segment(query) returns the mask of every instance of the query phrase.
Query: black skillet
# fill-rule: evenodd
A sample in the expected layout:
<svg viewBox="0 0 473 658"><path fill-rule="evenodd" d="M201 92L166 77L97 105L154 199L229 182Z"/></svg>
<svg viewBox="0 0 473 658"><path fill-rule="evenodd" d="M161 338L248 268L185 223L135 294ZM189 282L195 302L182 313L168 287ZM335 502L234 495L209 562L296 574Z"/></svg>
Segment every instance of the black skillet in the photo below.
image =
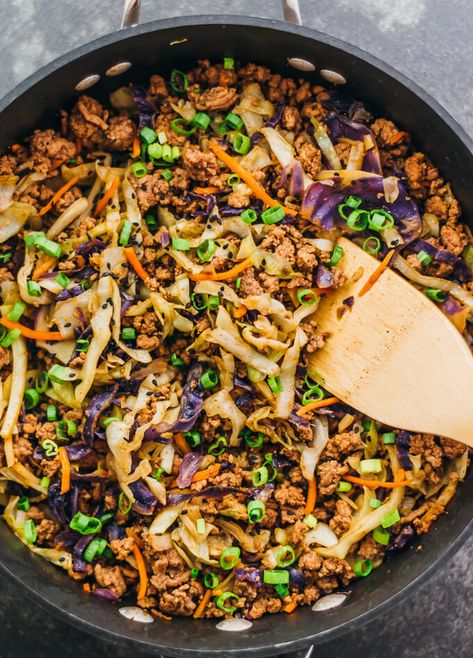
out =
<svg viewBox="0 0 473 658"><path fill-rule="evenodd" d="M23 82L0 102L0 151L38 128L58 123L58 110L71 107L81 88L91 87L90 94L103 99L114 89L133 80L145 81L152 72L167 74L174 68L187 70L202 58L221 61L223 56L232 56L239 61L260 63L285 76L304 76L315 83L338 82L348 94L368 103L379 116L390 118L413 135L417 147L427 153L449 181L464 210L465 219L473 229L473 201L471 197L473 174L473 143L448 113L432 98L411 81L371 55L329 36L301 27L297 0L283 1L285 17L291 24L257 18L210 16L178 18L131 27L137 20L139 0L127 0L123 26L129 28L103 37L56 60ZM303 658L311 655L313 645L356 629L403 598L449 559L471 533L473 526L473 482L471 478L461 486L449 509L422 542L423 552L416 552L415 547L388 560L368 578L354 584L344 604L330 611L315 613L309 608L301 609L290 615L270 615L254 622L249 630L237 633L218 631L215 621L174 620L170 623L159 620L147 625L128 621L118 613L117 606L104 603L86 594L62 572L29 552L4 524L0 524L0 568L29 596L61 618L103 639L146 650L151 654L190 658L213 656L221 658L251 655L257 657L286 653Z"/></svg>

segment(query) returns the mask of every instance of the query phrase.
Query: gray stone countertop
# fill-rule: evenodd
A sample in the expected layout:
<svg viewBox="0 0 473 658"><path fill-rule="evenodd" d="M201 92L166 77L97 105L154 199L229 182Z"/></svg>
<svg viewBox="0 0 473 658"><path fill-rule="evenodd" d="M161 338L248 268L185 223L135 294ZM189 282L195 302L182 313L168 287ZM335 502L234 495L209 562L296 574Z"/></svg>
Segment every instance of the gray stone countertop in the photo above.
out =
<svg viewBox="0 0 473 658"><path fill-rule="evenodd" d="M307 0L301 0L302 14L306 25L353 43L385 60L410 77L436 97L469 133L473 135L473 96L472 75L473 53L471 0ZM466 658L473 656L473 627L469 602L473 593L473 572L470 567L473 542L471 537L460 551L423 586L390 611L356 632L316 648L315 658L380 658L440 658L444 656ZM120 21L122 0L0 0L2 23L1 36L0 97L38 68L75 47L117 28ZM125 658L131 652L85 635L50 616L27 599L8 582L0 577L0 625L1 629L0 657L65 658ZM171 3L143 0L142 22L179 15L227 13L282 18L278 0L233 0L175 1Z"/></svg>

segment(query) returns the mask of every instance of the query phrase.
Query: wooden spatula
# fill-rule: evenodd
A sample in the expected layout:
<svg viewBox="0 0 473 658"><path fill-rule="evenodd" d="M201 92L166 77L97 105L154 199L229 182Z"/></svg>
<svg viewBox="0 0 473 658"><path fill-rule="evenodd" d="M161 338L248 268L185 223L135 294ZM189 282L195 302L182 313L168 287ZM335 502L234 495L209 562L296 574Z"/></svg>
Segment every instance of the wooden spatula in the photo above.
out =
<svg viewBox="0 0 473 658"><path fill-rule="evenodd" d="M362 296L358 296L360 290L380 263L346 238L342 238L338 242L345 252L340 264L350 281L358 276L362 267L362 276L323 298L314 316L320 331L329 333L325 347L311 356L309 368L317 371L323 376L326 389L341 400L372 418L394 427L452 438L473 447L473 357L462 336L435 304L394 271L387 269L370 289ZM352 296L355 301L350 309L342 302Z"/></svg>

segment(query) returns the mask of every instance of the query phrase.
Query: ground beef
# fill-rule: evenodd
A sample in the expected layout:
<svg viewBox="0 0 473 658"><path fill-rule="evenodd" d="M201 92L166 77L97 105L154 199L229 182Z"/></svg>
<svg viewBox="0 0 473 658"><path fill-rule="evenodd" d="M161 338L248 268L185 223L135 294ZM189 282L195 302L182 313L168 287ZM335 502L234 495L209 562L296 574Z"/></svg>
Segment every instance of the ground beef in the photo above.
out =
<svg viewBox="0 0 473 658"><path fill-rule="evenodd" d="M17 166L17 162L16 158L10 155L5 155L0 157L0 175L12 175L16 169Z"/></svg>
<svg viewBox="0 0 473 658"><path fill-rule="evenodd" d="M193 147L185 149L182 155L184 166L190 177L195 180L205 182L212 176L216 175L219 170L217 159L211 151L203 152L197 148Z"/></svg>
<svg viewBox="0 0 473 658"><path fill-rule="evenodd" d="M47 519L42 519L40 523L36 525L37 539L37 543L40 545L46 544L51 545L54 543L54 539L59 530L59 525L55 522L51 520Z"/></svg>
<svg viewBox="0 0 473 658"><path fill-rule="evenodd" d="M428 158L424 154L417 152L405 160L405 169L409 190L413 197L417 199L424 199L428 196L434 194L442 183L438 170L432 164Z"/></svg>
<svg viewBox="0 0 473 658"><path fill-rule="evenodd" d="M269 613L276 613L282 611L283 603L279 597L259 597L254 603L250 609L248 615L249 619L257 619L261 618L264 614Z"/></svg>
<svg viewBox="0 0 473 658"><path fill-rule="evenodd" d="M310 320L301 325L301 327L308 337L308 341L305 346L305 351L308 355L320 349L322 349L325 343L324 334L320 333L317 328L317 324L315 320Z"/></svg>
<svg viewBox="0 0 473 658"><path fill-rule="evenodd" d="M63 212L73 203L78 199L82 197L82 192L77 186L73 186L64 194L60 198L55 205L55 209L58 215ZM76 263L72 261L74 266L70 269L76 269ZM61 269L62 262L59 266L59 269Z"/></svg>
<svg viewBox="0 0 473 658"><path fill-rule="evenodd" d="M63 160L64 161L74 157L76 153L75 145L61 136L53 130L48 129L43 131L36 130L30 140L30 147L33 156L48 157L51 161Z"/></svg>
<svg viewBox="0 0 473 658"><path fill-rule="evenodd" d="M134 539L131 537L126 537L122 539L117 539L111 540L110 545L111 549L116 556L118 560L125 560L129 556L132 551L134 543Z"/></svg>
<svg viewBox="0 0 473 658"><path fill-rule="evenodd" d="M29 440L21 436L14 439L13 445L15 457L20 461L23 462L29 457L33 454L33 446Z"/></svg>
<svg viewBox="0 0 473 658"><path fill-rule="evenodd" d="M203 595L203 588L201 584L194 580L189 583L184 584L174 589L162 593L159 599L159 609L168 614L183 616L188 617L192 615Z"/></svg>
<svg viewBox="0 0 473 658"><path fill-rule="evenodd" d="M196 110L211 111L228 110L231 106L235 104L238 98L237 89L229 87L217 86L209 89L199 94L189 95L195 103Z"/></svg>
<svg viewBox="0 0 473 658"><path fill-rule="evenodd" d="M313 178L316 178L322 167L322 154L320 150L312 141L309 136L303 133L298 136L295 141L294 144L298 157L306 173Z"/></svg>
<svg viewBox="0 0 473 658"><path fill-rule="evenodd" d="M348 472L348 466L341 464L334 460L330 460L320 463L317 467L317 471L318 475L317 480L319 493L323 496L328 496L334 493L339 481L344 474Z"/></svg>
<svg viewBox="0 0 473 658"><path fill-rule="evenodd" d="M260 295L265 292L263 288L258 281L256 277L257 271L254 267L250 267L241 274L240 295L244 297L255 295Z"/></svg>
<svg viewBox="0 0 473 658"><path fill-rule="evenodd" d="M378 562L383 559L386 549L384 546L376 542L371 535L367 535L361 542L357 551L358 556L364 559L369 559L374 562Z"/></svg>
<svg viewBox="0 0 473 658"><path fill-rule="evenodd" d="M268 85L267 98L273 103L281 103L292 96L296 89L296 84L294 80L285 78L278 74L272 75L268 81Z"/></svg>
<svg viewBox="0 0 473 658"><path fill-rule="evenodd" d="M148 91L151 97L161 97L163 98L167 96L168 92L165 80L161 75L153 74L150 78Z"/></svg>
<svg viewBox="0 0 473 658"><path fill-rule="evenodd" d="M123 116L119 116L111 119L108 127L105 133L106 137L106 147L107 147L113 150L124 151L131 150L134 138L136 135L136 127L134 123L130 118Z"/></svg>
<svg viewBox="0 0 473 658"><path fill-rule="evenodd" d="M330 526L338 536L343 535L349 528L351 523L352 513L353 511L350 505L344 500L341 499L336 502L336 512L329 524Z"/></svg>
<svg viewBox="0 0 473 658"><path fill-rule="evenodd" d="M460 207L458 202L451 192L449 185L445 185L438 190L438 193L425 200L425 211L437 215L442 221L454 222L458 219L461 213Z"/></svg>
<svg viewBox="0 0 473 658"><path fill-rule="evenodd" d="M322 454L322 458L327 459L333 459L338 460L342 459L347 455L357 450L361 450L364 446L361 437L360 432L351 431L348 432L337 434L329 438L328 442L324 451Z"/></svg>
<svg viewBox="0 0 473 658"><path fill-rule="evenodd" d="M4 370L2 371L5 372L5 368L10 364L11 357L10 356L10 350L7 350L7 349L0 346L0 370ZM14 276L10 275L11 277L12 278L8 278L2 279L2 270L0 270L0 283L4 280L12 280Z"/></svg>
<svg viewBox="0 0 473 658"><path fill-rule="evenodd" d="M268 234L263 240L260 245L261 249L274 253L283 258L291 264L295 264L295 246L290 238L288 229L291 227L274 225Z"/></svg>
<svg viewBox="0 0 473 658"><path fill-rule="evenodd" d="M317 265L317 259L315 247L311 243L307 242L301 242L298 247L296 254L296 264L297 268L303 272L306 272L310 274L314 272L315 268Z"/></svg>
<svg viewBox="0 0 473 658"><path fill-rule="evenodd" d="M467 446L454 440L446 438L440 437L440 443L443 453L447 459L454 459L464 454L467 449Z"/></svg>
<svg viewBox="0 0 473 658"><path fill-rule="evenodd" d="M129 178L133 186L136 191L138 204L142 212L146 212L150 208L158 204L163 205L169 205L171 198L169 193L170 189L170 184L162 178L160 170L152 174L148 174L138 179L133 176Z"/></svg>
<svg viewBox="0 0 473 658"><path fill-rule="evenodd" d="M298 568L306 575L311 575L315 572L319 571L322 565L323 559L317 552L312 550L308 550L307 552L303 553L299 559L298 564Z"/></svg>
<svg viewBox="0 0 473 658"><path fill-rule="evenodd" d="M442 449L436 442L432 435L423 434L416 434L411 436L410 443L410 453L414 455L422 455L423 462L422 467L425 472L427 481L432 483L439 482L439 472L442 467Z"/></svg>
<svg viewBox="0 0 473 658"><path fill-rule="evenodd" d="M340 584L346 586L353 579L354 575L353 571L350 565L347 561L336 558L326 558L323 562L321 569L319 570L318 577L316 581L318 586L325 591L330 591Z"/></svg>
<svg viewBox="0 0 473 658"><path fill-rule="evenodd" d="M108 113L98 101L90 97L83 95L78 100L71 113L69 121L69 125L72 132L75 137L81 140L83 146L87 148L91 148L104 142L105 138L105 134L108 128Z"/></svg>
<svg viewBox="0 0 473 658"><path fill-rule="evenodd" d="M38 423L35 430L35 435L38 442L39 443L43 442L46 439L50 439L55 440L56 436L56 427L54 422L47 422L42 423Z"/></svg>
<svg viewBox="0 0 473 658"><path fill-rule="evenodd" d="M99 563L97 563L94 568L94 573L98 586L111 590L119 599L125 594L127 587L121 568L118 566L107 567L103 566Z"/></svg>
<svg viewBox="0 0 473 658"><path fill-rule="evenodd" d="M237 192L232 192L229 196L227 201L230 206L237 208L244 208L250 205L250 201L248 197L244 194Z"/></svg>
<svg viewBox="0 0 473 658"><path fill-rule="evenodd" d="M469 243L463 227L459 226L455 226L455 228L449 225L443 225L440 230L440 236L445 248L452 252L454 254L458 256L460 255L465 247Z"/></svg>
<svg viewBox="0 0 473 658"><path fill-rule="evenodd" d="M300 114L297 108L288 106L285 106L283 109L281 123L286 130L298 132L301 126L301 119Z"/></svg>

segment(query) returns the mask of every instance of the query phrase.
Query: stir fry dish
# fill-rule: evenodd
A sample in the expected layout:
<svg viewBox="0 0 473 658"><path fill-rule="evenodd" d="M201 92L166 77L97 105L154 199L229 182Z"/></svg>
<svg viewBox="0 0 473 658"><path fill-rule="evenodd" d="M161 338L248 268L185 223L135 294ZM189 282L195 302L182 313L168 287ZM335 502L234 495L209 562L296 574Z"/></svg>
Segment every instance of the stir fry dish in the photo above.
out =
<svg viewBox="0 0 473 658"><path fill-rule="evenodd" d="M468 469L468 449L452 440L385 427L335 398L307 362L328 338L317 329L318 301L346 283L338 236L347 236L386 267L395 268L433 301L471 344L473 250L471 234L459 220L461 211L451 189L427 156L415 150L407 133L336 90L273 74L264 66L202 61L191 71L152 76L147 88L134 84L117 89L105 103L83 94L70 110L60 112L54 129L38 130L0 157L0 502L6 524L31 551L66 571L90 596L135 604L157 617L221 618L231 616L252 619L313 604L322 596L370 574L390 554L403 549L442 514Z"/></svg>

